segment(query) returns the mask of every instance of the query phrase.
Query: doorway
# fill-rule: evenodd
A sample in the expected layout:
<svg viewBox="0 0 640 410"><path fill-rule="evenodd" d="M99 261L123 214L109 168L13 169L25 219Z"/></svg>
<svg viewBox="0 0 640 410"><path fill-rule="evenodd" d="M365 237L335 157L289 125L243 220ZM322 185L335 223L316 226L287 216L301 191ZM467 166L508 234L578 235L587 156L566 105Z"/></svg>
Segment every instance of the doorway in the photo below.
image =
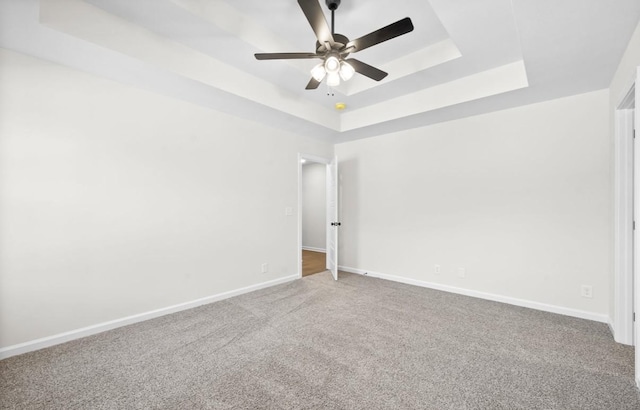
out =
<svg viewBox="0 0 640 410"><path fill-rule="evenodd" d="M613 332L615 340L620 343L636 346L635 359L636 384L640 387L640 349L638 349L638 322L634 319L638 310L640 291L640 234L640 226L636 225L640 222L640 143L635 136L635 129L638 123L638 113L636 103L638 91L636 82L632 82L616 107L615 118L614 152L615 156L615 174L614 267L614 312Z"/></svg>
<svg viewBox="0 0 640 410"><path fill-rule="evenodd" d="M302 215L302 277L326 271L326 192L326 164L321 163L302 158L301 189L302 202L300 211Z"/></svg>
<svg viewBox="0 0 640 410"><path fill-rule="evenodd" d="M312 263L317 267L322 267L322 251L325 251L325 261L323 271L329 270L334 280L338 280L338 229L341 224L338 220L338 167L337 158L329 159L307 154L298 154L298 244L297 248L298 254L298 276L303 277L303 252L316 252L316 255L308 254L316 261ZM303 232L303 215L311 220L312 224L323 224L322 228L311 231L307 228L307 232ZM305 207L304 203L305 189L313 202ZM316 179L315 187L302 185L305 179L309 180ZM324 189L324 219L322 215L322 196L320 192ZM311 175L311 178L304 178L303 167L307 169L307 175ZM323 179L319 176L324 172L324 185L317 183ZM308 212L310 208L314 208L312 212ZM303 235L306 242L303 244ZM324 234L324 241L321 240Z"/></svg>

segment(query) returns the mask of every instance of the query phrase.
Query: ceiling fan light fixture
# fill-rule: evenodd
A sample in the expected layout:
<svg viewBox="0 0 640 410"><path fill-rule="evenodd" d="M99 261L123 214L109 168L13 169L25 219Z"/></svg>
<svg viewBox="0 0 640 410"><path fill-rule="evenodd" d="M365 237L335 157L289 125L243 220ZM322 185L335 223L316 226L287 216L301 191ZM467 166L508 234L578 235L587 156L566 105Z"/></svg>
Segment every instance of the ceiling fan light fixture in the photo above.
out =
<svg viewBox="0 0 640 410"><path fill-rule="evenodd" d="M321 63L317 65L310 71L312 76L317 82L321 82L324 78L326 74L326 71L323 63Z"/></svg>
<svg viewBox="0 0 640 410"><path fill-rule="evenodd" d="M332 73L336 74L339 72L340 68L340 62L339 60L336 56L332 55L325 60L324 67L327 72L331 74Z"/></svg>
<svg viewBox="0 0 640 410"><path fill-rule="evenodd" d="M329 86L334 87L339 85L340 81L348 81L356 72L375 81L380 81L387 76L387 73L353 58L348 59L349 63L343 60L349 54L359 52L368 48L408 33L415 29L409 16L397 21L356 39L352 40L341 34L335 32L335 13L342 0L324 0L331 13L331 26L327 21L321 5L321 0L297 0L298 4L309 23L317 40L314 52L257 53L253 54L257 60L308 59L322 59L322 63L311 70L312 78L304 89L315 90L326 77Z"/></svg>
<svg viewBox="0 0 640 410"><path fill-rule="evenodd" d="M335 87L339 85L340 83L340 75L336 72L329 72L327 75L327 85L331 87Z"/></svg>
<svg viewBox="0 0 640 410"><path fill-rule="evenodd" d="M340 64L340 68L339 73L343 81L347 81L352 78L355 73L355 69L348 63L346 61L342 61Z"/></svg>

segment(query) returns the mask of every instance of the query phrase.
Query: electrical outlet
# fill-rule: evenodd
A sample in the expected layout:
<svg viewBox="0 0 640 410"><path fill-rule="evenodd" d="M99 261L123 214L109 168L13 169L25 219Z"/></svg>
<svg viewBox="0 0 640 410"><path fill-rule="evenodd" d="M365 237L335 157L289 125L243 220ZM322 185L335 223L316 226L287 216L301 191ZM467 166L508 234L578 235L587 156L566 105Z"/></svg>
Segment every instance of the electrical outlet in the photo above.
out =
<svg viewBox="0 0 640 410"><path fill-rule="evenodd" d="M268 263L263 263L261 268L261 272L263 273L267 273L268 271Z"/></svg>
<svg viewBox="0 0 640 410"><path fill-rule="evenodd" d="M285 207L285 216L292 216L293 214L293 208L291 207Z"/></svg>
<svg viewBox="0 0 640 410"><path fill-rule="evenodd" d="M434 264L434 274L439 275L441 272L441 266L436 264L435 266Z"/></svg>
<svg viewBox="0 0 640 410"><path fill-rule="evenodd" d="M582 285L581 288L581 296L585 298L593 298L593 291L592 286L588 285Z"/></svg>
<svg viewBox="0 0 640 410"><path fill-rule="evenodd" d="M459 267L458 270L458 277L463 278L467 277L466 276L466 269L463 267Z"/></svg>

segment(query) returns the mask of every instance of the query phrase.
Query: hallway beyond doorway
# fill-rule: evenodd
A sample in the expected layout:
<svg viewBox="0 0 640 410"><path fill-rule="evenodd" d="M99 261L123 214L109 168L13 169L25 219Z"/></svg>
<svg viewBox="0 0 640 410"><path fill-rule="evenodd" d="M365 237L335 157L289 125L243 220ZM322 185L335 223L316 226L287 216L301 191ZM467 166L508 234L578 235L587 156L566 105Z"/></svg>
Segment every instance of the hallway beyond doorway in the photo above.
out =
<svg viewBox="0 0 640 410"><path fill-rule="evenodd" d="M326 253L304 250L302 250L302 275L303 277L311 275L317 273L326 271Z"/></svg>

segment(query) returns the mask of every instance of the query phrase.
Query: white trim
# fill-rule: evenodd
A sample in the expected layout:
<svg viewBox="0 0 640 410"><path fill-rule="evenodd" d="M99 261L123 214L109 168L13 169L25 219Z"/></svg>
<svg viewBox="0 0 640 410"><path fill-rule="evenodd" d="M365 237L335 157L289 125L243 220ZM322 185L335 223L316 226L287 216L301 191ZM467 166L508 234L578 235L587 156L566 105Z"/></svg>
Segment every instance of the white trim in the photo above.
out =
<svg viewBox="0 0 640 410"><path fill-rule="evenodd" d="M73 340L82 338L117 328L185 310L197 307L261 289L289 282L298 279L298 275L292 275L264 282L238 289L206 297L183 303L138 314L66 332L18 344L10 346L0 349L0 360L33 351L56 345Z"/></svg>
<svg viewBox="0 0 640 410"><path fill-rule="evenodd" d="M634 142L632 137L633 129L633 109L636 91L636 78L632 78L623 89L613 113L614 123L614 266L612 335L617 342L630 345L634 344L633 300L634 266L634 233L633 228L634 212Z"/></svg>
<svg viewBox="0 0 640 410"><path fill-rule="evenodd" d="M302 159L305 158L304 154L298 153L297 158L298 185L297 190L298 195L297 196L297 244L296 250L297 258L297 274L298 278L302 278L302 251L301 253L302 245Z"/></svg>
<svg viewBox="0 0 640 410"><path fill-rule="evenodd" d="M637 77L639 74L635 73L627 80L626 85L622 90L617 100L616 109L623 108L627 106L629 95L629 91L635 86ZM640 73L640 66L638 70Z"/></svg>
<svg viewBox="0 0 640 410"><path fill-rule="evenodd" d="M632 286L633 280L633 221L634 217L633 200L634 191L633 182L633 176L634 170L632 129L633 125L632 110L627 109L626 105L621 105L614 113L615 122L614 155L615 166L614 171L614 281L614 294L613 333L616 342L633 345L633 290ZM629 104L626 96L620 104ZM628 93L634 89L632 85Z"/></svg>
<svg viewBox="0 0 640 410"><path fill-rule="evenodd" d="M615 331L610 317L609 320L607 322L608 327L611 333L614 337L615 340Z"/></svg>
<svg viewBox="0 0 640 410"><path fill-rule="evenodd" d="M314 247L302 246L302 250L312 251L315 252L326 253L326 249L324 248L318 248Z"/></svg>
<svg viewBox="0 0 640 410"><path fill-rule="evenodd" d="M424 281L366 270L340 266L341 271L353 273L418 286L448 292L488 300L539 310L554 313L595 321L605 323L609 323L609 317L606 315L553 305L484 292L466 289L453 286Z"/></svg>
<svg viewBox="0 0 640 410"><path fill-rule="evenodd" d="M315 155L309 154L299 153L299 159L305 159L308 161L317 163L321 163L327 165L331 163L331 159Z"/></svg>

